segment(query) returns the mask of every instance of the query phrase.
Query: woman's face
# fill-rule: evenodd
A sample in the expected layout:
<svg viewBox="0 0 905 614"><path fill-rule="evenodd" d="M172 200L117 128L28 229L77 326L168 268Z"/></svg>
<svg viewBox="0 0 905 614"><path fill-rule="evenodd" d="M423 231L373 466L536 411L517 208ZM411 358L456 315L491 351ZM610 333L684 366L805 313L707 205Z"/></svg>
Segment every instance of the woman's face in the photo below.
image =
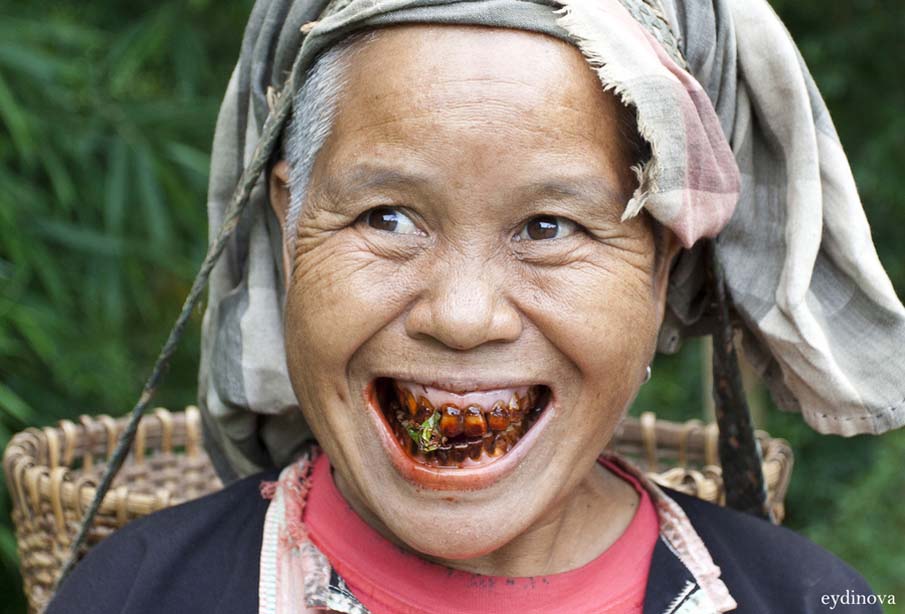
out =
<svg viewBox="0 0 905 614"><path fill-rule="evenodd" d="M574 47L539 34L482 28L407 26L386 30L354 57L331 136L317 158L297 233L285 308L286 351L293 386L306 418L334 466L338 483L357 511L418 552L447 559L472 558L496 551L561 507L589 473L642 382L662 315L666 265L656 265L653 231L644 216L621 223L620 217L636 183L618 120L620 108Z"/></svg>

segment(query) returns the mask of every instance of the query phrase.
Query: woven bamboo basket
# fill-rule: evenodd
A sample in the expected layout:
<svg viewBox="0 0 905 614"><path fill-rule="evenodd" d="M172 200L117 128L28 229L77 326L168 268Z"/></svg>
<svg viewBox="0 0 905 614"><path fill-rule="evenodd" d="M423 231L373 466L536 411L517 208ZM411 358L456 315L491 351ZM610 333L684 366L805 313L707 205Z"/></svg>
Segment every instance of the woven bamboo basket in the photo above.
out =
<svg viewBox="0 0 905 614"><path fill-rule="evenodd" d="M108 416L82 416L78 424L63 420L58 426L26 430L14 436L4 452L3 466L13 503L12 513L25 592L31 612L41 612L51 598L53 582L66 557L84 511L91 501L126 419L115 420ZM141 420L133 448L102 505L90 531L85 552L131 520L214 491L222 487L201 444L200 416L197 408L189 406L184 412L171 412L160 407ZM651 412L638 419L628 418L621 427L611 448L637 461L660 484L721 504L724 498L723 483L717 455L717 425L705 425L698 421L679 423L657 420ZM764 470L770 504L778 520L782 518L784 499L792 467L792 454L787 442L757 432L764 454Z"/></svg>

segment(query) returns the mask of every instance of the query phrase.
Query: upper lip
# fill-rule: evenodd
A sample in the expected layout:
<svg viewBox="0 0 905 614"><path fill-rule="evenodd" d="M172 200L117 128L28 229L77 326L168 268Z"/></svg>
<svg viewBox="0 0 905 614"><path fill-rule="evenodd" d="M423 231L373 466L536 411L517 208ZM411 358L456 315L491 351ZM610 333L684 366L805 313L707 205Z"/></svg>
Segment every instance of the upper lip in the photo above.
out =
<svg viewBox="0 0 905 614"><path fill-rule="evenodd" d="M375 374L375 379L388 378L445 390L450 392L463 393L494 390L527 386L542 385L553 388L550 382L540 377L528 376L496 375L484 373L477 375L471 375L461 372L454 374L434 374L430 376L416 374L411 372L395 371Z"/></svg>

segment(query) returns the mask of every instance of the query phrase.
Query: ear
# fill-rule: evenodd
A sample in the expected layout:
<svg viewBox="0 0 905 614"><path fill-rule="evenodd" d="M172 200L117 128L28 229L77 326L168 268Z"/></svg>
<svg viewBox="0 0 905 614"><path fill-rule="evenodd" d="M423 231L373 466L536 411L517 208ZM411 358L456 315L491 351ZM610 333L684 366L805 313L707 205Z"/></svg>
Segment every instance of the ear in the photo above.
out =
<svg viewBox="0 0 905 614"><path fill-rule="evenodd" d="M285 224L290 200L288 183L289 179L289 166L286 160L280 160L272 167L269 177L269 195L270 205L279 221L283 237L282 246L284 278L284 285L287 289L291 274L290 259L287 247L287 241Z"/></svg>
<svg viewBox="0 0 905 614"><path fill-rule="evenodd" d="M289 172L289 166L286 160L280 160L272 167L269 178L269 190L270 204L280 222L282 227L285 222L289 204L289 192L288 188Z"/></svg>
<svg viewBox="0 0 905 614"><path fill-rule="evenodd" d="M662 322L665 311L671 269L675 259L682 250L683 246L678 238L671 229L661 226L659 231L663 234L658 239L660 244L657 248L659 255L657 259L656 269L654 272L653 287L656 297L658 308L658 320Z"/></svg>

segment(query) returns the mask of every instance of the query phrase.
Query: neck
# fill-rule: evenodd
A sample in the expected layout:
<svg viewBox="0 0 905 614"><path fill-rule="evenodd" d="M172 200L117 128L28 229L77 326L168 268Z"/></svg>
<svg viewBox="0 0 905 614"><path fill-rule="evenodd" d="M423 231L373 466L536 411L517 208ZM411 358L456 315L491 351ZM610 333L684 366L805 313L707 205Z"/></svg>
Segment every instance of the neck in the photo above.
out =
<svg viewBox="0 0 905 614"><path fill-rule="evenodd" d="M339 474L334 474L337 488L356 513L370 526L391 542L421 557L450 568L477 574L510 577L528 577L554 574L573 570L594 560L617 540L629 525L641 500L632 486L599 464L595 464L587 476L565 497L559 501L525 531L506 544L494 551L479 557L453 560L426 556L413 550L393 535L381 521L362 504Z"/></svg>

